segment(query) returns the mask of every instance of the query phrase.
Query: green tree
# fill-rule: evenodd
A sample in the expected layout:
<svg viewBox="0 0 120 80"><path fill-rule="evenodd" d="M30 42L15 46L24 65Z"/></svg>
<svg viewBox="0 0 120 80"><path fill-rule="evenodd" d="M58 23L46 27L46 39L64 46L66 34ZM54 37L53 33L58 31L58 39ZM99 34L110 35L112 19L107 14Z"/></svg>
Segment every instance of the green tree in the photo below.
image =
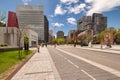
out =
<svg viewBox="0 0 120 80"><path fill-rule="evenodd" d="M73 44L74 40L73 42L73 39L67 38L66 40L66 44Z"/></svg>
<svg viewBox="0 0 120 80"><path fill-rule="evenodd" d="M23 29L18 29L18 49L19 47L18 51L19 49L18 54L19 59L21 59L22 50L21 41L23 39L25 44L29 44L29 39L27 35L26 29L22 28ZM26 46L28 47L28 50L25 52L28 53L29 47L30 46Z"/></svg>
<svg viewBox="0 0 120 80"><path fill-rule="evenodd" d="M96 36L97 40L96 38L96 43L98 43L99 44L102 38L103 39L104 39L105 31L102 32Z"/></svg>
<svg viewBox="0 0 120 80"><path fill-rule="evenodd" d="M52 40L53 44L57 44L55 43L60 44L61 44L65 43L65 39L63 38L59 38Z"/></svg>
<svg viewBox="0 0 120 80"><path fill-rule="evenodd" d="M24 43L24 46L25 50L29 50L29 41L28 34L26 30L23 30Z"/></svg>
<svg viewBox="0 0 120 80"><path fill-rule="evenodd" d="M116 44L120 44L120 29L118 29L115 34L114 41L115 39Z"/></svg>
<svg viewBox="0 0 120 80"><path fill-rule="evenodd" d="M58 38L57 40L57 44L61 44L65 43L65 39L63 38Z"/></svg>
<svg viewBox="0 0 120 80"><path fill-rule="evenodd" d="M56 44L57 42L56 38L55 40L54 38L52 41L53 44Z"/></svg>

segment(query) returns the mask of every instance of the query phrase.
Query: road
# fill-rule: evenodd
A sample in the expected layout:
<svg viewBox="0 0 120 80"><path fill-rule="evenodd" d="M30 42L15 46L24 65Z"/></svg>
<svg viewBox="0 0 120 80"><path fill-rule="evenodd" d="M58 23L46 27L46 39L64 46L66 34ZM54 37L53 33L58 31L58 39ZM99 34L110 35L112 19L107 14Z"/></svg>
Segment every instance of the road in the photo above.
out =
<svg viewBox="0 0 120 80"><path fill-rule="evenodd" d="M120 55L107 53L103 52L92 51L88 50L84 50L79 48L75 48L72 46L60 46L56 48L55 48L52 46L48 46L48 49L51 56L60 75L62 80L120 80Z"/></svg>

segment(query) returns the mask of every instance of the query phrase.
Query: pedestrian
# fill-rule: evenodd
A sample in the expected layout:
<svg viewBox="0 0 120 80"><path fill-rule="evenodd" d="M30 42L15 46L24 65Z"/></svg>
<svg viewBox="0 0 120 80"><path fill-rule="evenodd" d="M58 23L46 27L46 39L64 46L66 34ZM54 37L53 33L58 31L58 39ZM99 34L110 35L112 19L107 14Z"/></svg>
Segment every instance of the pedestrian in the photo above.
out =
<svg viewBox="0 0 120 80"><path fill-rule="evenodd" d="M74 41L74 47L76 47L76 41Z"/></svg>
<svg viewBox="0 0 120 80"><path fill-rule="evenodd" d="M39 49L40 49L40 45L37 45L38 53L40 52Z"/></svg>

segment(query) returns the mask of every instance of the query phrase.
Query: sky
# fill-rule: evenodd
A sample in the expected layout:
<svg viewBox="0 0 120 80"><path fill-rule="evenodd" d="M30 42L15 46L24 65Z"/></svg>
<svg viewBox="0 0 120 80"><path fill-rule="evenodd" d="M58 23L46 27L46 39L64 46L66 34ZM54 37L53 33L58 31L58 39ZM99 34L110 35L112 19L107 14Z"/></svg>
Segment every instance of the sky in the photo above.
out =
<svg viewBox="0 0 120 80"><path fill-rule="evenodd" d="M12 11L16 12L16 6L19 5L40 5L44 6L44 15L46 15L49 21L49 29L52 29L54 32L55 33L60 30L64 32L66 36L67 35L68 35L69 30L77 29L77 23L76 25L77 20L78 20L83 16L90 16L94 13L101 13L105 16L106 16L108 21L107 22L108 27L120 28L120 0L1 0L0 3L0 15L2 15L6 16L6 21L7 23L7 19L8 11Z"/></svg>

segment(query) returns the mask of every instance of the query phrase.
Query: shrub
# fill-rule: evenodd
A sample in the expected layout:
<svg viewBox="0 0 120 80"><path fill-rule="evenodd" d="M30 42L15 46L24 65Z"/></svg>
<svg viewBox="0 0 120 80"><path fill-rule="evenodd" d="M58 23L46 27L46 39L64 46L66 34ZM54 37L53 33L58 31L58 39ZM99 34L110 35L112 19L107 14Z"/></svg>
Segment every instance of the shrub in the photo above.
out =
<svg viewBox="0 0 120 80"><path fill-rule="evenodd" d="M8 44L6 43L4 43L4 46L8 46Z"/></svg>
<svg viewBox="0 0 120 80"><path fill-rule="evenodd" d="M1 47L4 47L4 44L0 44Z"/></svg>
<svg viewBox="0 0 120 80"><path fill-rule="evenodd" d="M4 43L0 44L1 47L8 46L8 44L7 43Z"/></svg>

